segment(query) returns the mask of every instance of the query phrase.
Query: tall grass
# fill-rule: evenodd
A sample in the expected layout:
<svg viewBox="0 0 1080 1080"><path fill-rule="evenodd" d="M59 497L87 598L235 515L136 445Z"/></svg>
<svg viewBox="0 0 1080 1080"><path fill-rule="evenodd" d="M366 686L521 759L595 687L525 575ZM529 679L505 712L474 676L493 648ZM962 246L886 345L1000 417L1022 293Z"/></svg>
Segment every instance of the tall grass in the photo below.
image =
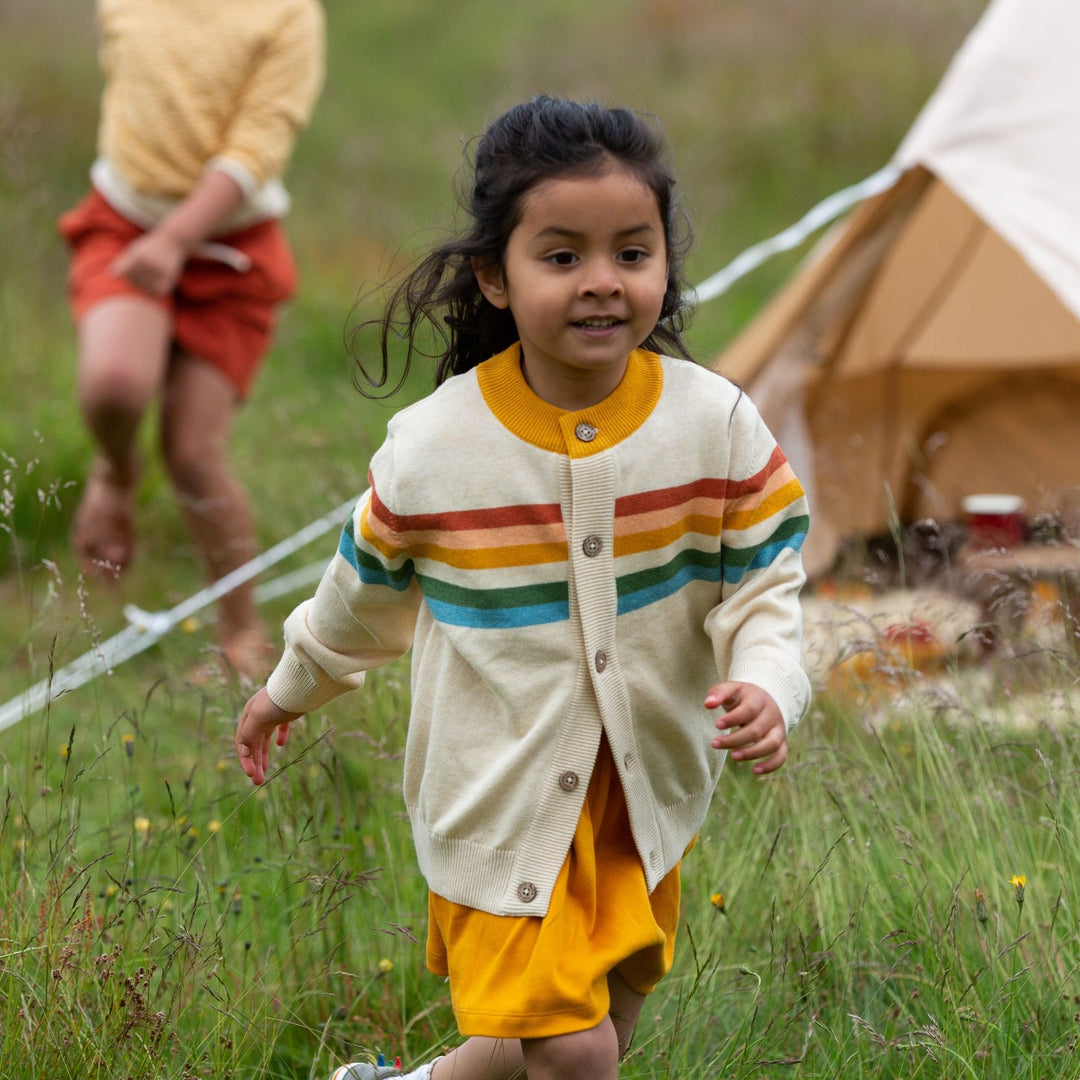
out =
<svg viewBox="0 0 1080 1080"><path fill-rule="evenodd" d="M426 906L398 790L408 699L404 664L374 674L365 689L297 725L265 789L249 788L231 757L235 716L248 691L232 679L194 675L212 648L207 626L193 625L0 734L0 1076L307 1079L372 1050L423 1059L456 1039L445 983L423 971ZM793 741L790 765L765 782L730 768L686 868L677 968L649 1002L622 1075L631 1078L1076 1078L1080 1011L1076 706L1077 657L1062 651L1025 693L956 677L948 696L933 688L875 704L824 693ZM670 134L699 241L689 271L693 280L888 158L982 1L945 3L626 0L506 7L485 1L356 4L331 0L328 87L289 177L297 202L290 224L305 282L234 439L238 468L256 497L260 534L272 543L357 491L391 410L355 396L342 341L356 294L428 239L453 210L448 181L461 160L462 139L510 101L539 90L624 101L658 114ZM119 592L79 581L64 539L89 449L72 407L72 333L63 304L64 255L52 233L54 218L79 195L93 148L97 85L88 12L55 0L11 0L0 9L0 326L8 390L0 401L1 700L6 700L102 642L123 625L122 602L163 609L197 589L200 577L146 431L147 471L139 499L144 554ZM716 351L791 266L781 261L697 318L692 343L704 358ZM294 597L268 603L267 621L278 624ZM300 551L282 570L316 557Z"/></svg>
<svg viewBox="0 0 1080 1080"><path fill-rule="evenodd" d="M142 679L146 697L130 710L59 701L47 715L6 739L0 831L0 1055L6 1076L301 1077L326 1075L334 1062L382 1049L422 1059L455 1039L445 984L423 970L425 895L415 867L398 787L407 698L401 669L376 673L363 691L298 725L265 789L246 789L230 754L233 689ZM875 731L866 729L857 710L824 697L795 740L793 760L780 775L763 782L734 767L726 774L696 848L686 859L681 945L675 971L649 1002L624 1077L1075 1077L1080 1017L1077 750L1070 731L1041 727L1033 737L982 724L928 696Z"/></svg>

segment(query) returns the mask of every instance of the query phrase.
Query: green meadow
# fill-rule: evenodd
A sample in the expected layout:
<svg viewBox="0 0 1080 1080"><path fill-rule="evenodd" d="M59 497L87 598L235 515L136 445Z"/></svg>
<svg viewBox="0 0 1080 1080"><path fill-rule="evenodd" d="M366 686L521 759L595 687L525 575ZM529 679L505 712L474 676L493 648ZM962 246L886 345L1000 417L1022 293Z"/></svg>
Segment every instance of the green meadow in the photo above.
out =
<svg viewBox="0 0 1080 1080"><path fill-rule="evenodd" d="M426 908L399 789L409 694L405 661L373 673L364 689L295 725L265 787L252 789L232 757L235 718L250 689L215 670L211 613L204 609L137 656L0 729L0 1077L87 1080L315 1080L343 1061L382 1051L416 1063L456 1042L447 984L424 970ZM647 1004L622 1077L698 1079L1075 1078L1080 1074L1080 843L1075 652L1051 642L990 672L955 671L947 687L912 673L900 695L822 692L793 740L789 765L764 781L731 767L685 870L680 946L674 971ZM628 104L656 115L668 132L696 239L687 274L696 283L830 194L883 166L984 4L979 0L599 0L528 5L327 0L328 80L313 123L300 139L288 180L295 204L288 223L304 281L234 435L236 466L254 498L260 539L268 549L357 494L392 411L430 388L422 370L389 402L369 402L354 390L348 330L376 308L379 286L455 221L454 183L471 138L510 103L540 91ZM146 423L138 562L118 589L81 581L65 543L90 449L74 406L74 333L64 302L65 259L54 220L81 195L93 153L99 84L90 5L63 0L5 0L0 6L0 340L5 374L0 409L0 707L106 643L125 627L124 605L165 612L203 584L155 452L155 418ZM775 260L697 313L688 338L699 360L711 360L793 268L800 251ZM330 557L333 531L292 553L262 577L269 582ZM268 597L266 621L277 627L304 590Z"/></svg>

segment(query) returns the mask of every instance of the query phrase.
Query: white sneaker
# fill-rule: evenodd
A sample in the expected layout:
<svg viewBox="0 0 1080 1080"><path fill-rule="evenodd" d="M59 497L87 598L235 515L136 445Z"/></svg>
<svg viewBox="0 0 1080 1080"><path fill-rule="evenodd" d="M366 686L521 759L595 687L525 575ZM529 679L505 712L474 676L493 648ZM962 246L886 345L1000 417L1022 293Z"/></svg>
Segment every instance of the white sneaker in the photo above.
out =
<svg viewBox="0 0 1080 1080"><path fill-rule="evenodd" d="M374 1065L366 1062L359 1062L340 1066L332 1075L330 1080L383 1080L383 1078L399 1078L403 1076L401 1069L393 1066Z"/></svg>
<svg viewBox="0 0 1080 1080"><path fill-rule="evenodd" d="M332 1074L330 1080L384 1080L384 1078L401 1078L401 1080L430 1080L432 1067L439 1058L434 1060L408 1073L404 1073L398 1062L393 1065L373 1064L365 1062L353 1063L341 1066Z"/></svg>

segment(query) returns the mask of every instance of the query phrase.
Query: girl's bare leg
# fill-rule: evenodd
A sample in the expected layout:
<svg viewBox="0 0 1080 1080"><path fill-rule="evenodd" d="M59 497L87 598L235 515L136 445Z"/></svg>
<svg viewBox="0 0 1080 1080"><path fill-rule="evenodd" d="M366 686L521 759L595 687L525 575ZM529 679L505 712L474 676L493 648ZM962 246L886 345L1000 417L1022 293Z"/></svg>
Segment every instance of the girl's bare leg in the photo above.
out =
<svg viewBox="0 0 1080 1080"><path fill-rule="evenodd" d="M619 1063L618 1040L612 1019L608 1016L596 1026L588 1030L546 1038L522 1040L522 1051L529 1080L615 1080Z"/></svg>
<svg viewBox="0 0 1080 1080"><path fill-rule="evenodd" d="M161 304L140 297L120 296L97 303L78 321L79 361L77 384L80 408L98 450L75 515L71 538L74 554L85 574L115 578L128 568L134 552L134 505L138 474L136 440L139 426L146 409L163 387L172 329L170 314Z"/></svg>
<svg viewBox="0 0 1080 1080"><path fill-rule="evenodd" d="M608 974L608 981L610 1000L609 1014L617 1035L619 1060L624 1057L628 1049L638 1020L647 996L633 990L616 969Z"/></svg>
<svg viewBox="0 0 1080 1080"><path fill-rule="evenodd" d="M432 1071L431 1080L523 1080L525 1073L520 1041L516 1039L498 1039L473 1036L443 1058L436 1062Z"/></svg>
<svg viewBox="0 0 1080 1080"><path fill-rule="evenodd" d="M430 1080L523 1080L527 1076L529 1080L615 1080L618 1063L618 1040L610 1017L595 1027L585 1031L546 1038L521 1040L500 1040L473 1036L433 1066Z"/></svg>
<svg viewBox="0 0 1080 1080"><path fill-rule="evenodd" d="M548 1039L508 1040L473 1037L436 1063L430 1080L523 1080L528 1067L528 1080L614 1080L620 1059L626 1051L645 1000L644 996L633 990L617 972L612 971L608 978L611 1001L609 1016L593 1029Z"/></svg>
<svg viewBox="0 0 1080 1080"><path fill-rule="evenodd" d="M195 358L180 353L172 359L163 393L161 434L165 461L190 533L213 581L251 560L258 552L251 512L245 492L233 474L228 458L228 442L237 400L235 388L217 368ZM244 583L219 600L218 641L226 658L239 674L255 679L264 678L272 666L273 651L254 602L254 582Z"/></svg>

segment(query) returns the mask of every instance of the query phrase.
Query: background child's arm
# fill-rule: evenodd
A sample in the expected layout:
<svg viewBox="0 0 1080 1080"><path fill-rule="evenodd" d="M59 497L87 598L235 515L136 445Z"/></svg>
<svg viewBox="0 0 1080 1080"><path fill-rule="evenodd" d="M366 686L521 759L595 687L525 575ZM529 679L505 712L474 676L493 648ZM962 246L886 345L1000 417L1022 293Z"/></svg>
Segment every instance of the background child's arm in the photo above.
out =
<svg viewBox="0 0 1080 1080"><path fill-rule="evenodd" d="M752 770L760 775L779 769L787 759L787 739L786 726L780 709L771 695L752 683L728 681L712 687L706 696L704 704L707 709L724 708L726 712L716 719L716 727L725 734L714 737L711 744L714 749L728 750L733 760L757 760Z"/></svg>
<svg viewBox="0 0 1080 1080"><path fill-rule="evenodd" d="M239 761L247 776L257 785L263 782L268 767L271 739L276 731L276 744L283 747L287 740L290 723L303 714L288 712L278 707L272 700L264 687L251 697L244 707L239 720L235 741Z"/></svg>
<svg viewBox="0 0 1080 1080"><path fill-rule="evenodd" d="M208 168L192 192L155 227L129 244L112 265L113 272L144 292L157 296L166 296L175 286L186 262L195 247L215 232L216 228L243 200L243 193L238 183L226 172L215 168Z"/></svg>

